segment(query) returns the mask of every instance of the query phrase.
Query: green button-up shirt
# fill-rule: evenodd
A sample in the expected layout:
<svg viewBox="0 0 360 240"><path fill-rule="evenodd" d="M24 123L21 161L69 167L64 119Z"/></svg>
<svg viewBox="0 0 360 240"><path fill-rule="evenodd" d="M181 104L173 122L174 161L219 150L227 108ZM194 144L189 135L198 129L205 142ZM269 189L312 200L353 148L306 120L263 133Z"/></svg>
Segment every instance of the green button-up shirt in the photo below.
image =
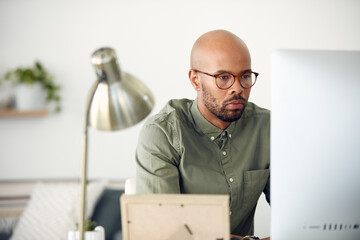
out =
<svg viewBox="0 0 360 240"><path fill-rule="evenodd" d="M244 235L253 234L253 222L255 210L259 196L264 192L268 201L270 197L269 166L270 156L270 112L250 102L247 105L240 119L232 123L223 131L206 120L199 111L196 100L181 99L169 101L165 107L157 114L149 118L144 125L141 131L136 152L137 172L136 193L179 193L202 194L230 194L230 217L232 234Z"/></svg>

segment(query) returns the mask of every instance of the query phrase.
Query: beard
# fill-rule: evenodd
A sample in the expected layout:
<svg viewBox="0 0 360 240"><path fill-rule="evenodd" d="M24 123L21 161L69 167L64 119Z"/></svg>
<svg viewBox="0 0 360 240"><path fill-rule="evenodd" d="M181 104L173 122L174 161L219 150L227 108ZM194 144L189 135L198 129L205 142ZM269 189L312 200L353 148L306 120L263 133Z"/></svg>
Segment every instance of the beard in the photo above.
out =
<svg viewBox="0 0 360 240"><path fill-rule="evenodd" d="M247 104L247 99L243 98L240 94L237 94L233 96L229 99L223 102L224 103L220 106L214 96L204 87L203 86L203 91L202 95L205 106L211 113L221 120L225 122L232 122L237 120L240 119ZM244 102L244 106L240 109L226 109L226 103L227 103L235 100L241 100Z"/></svg>

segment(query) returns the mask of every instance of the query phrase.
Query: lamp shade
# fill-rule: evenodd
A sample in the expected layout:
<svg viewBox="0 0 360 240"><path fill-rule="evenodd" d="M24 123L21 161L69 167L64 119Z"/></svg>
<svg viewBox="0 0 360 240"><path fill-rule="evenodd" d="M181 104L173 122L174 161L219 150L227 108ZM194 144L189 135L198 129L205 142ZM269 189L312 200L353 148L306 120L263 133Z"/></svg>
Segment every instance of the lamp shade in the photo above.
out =
<svg viewBox="0 0 360 240"><path fill-rule="evenodd" d="M154 105L154 97L147 87L135 77L127 73L121 71L118 62L116 54L114 50L110 48L100 48L93 53L92 58L92 62L98 79L93 88L93 93L91 96L89 110L89 125L93 128L106 131L111 131L123 129L131 126L139 122L147 116L151 111Z"/></svg>

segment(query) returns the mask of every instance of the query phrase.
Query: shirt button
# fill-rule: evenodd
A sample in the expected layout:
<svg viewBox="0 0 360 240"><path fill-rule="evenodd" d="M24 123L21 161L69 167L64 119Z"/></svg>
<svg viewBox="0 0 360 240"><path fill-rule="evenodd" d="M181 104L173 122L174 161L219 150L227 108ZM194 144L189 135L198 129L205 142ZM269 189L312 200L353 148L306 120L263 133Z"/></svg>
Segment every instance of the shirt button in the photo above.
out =
<svg viewBox="0 0 360 240"><path fill-rule="evenodd" d="M229 135L230 139L232 135L230 133Z"/></svg>
<svg viewBox="0 0 360 240"><path fill-rule="evenodd" d="M235 181L234 180L233 178L229 178L229 180L231 183Z"/></svg>
<svg viewBox="0 0 360 240"><path fill-rule="evenodd" d="M211 136L211 140L213 141L215 139L214 136Z"/></svg>
<svg viewBox="0 0 360 240"><path fill-rule="evenodd" d="M224 133L223 131L222 136L225 136L225 132Z"/></svg>
<svg viewBox="0 0 360 240"><path fill-rule="evenodd" d="M232 211L231 212L230 210L229 215L232 215Z"/></svg>
<svg viewBox="0 0 360 240"><path fill-rule="evenodd" d="M221 153L225 156L227 154L226 151L224 151Z"/></svg>

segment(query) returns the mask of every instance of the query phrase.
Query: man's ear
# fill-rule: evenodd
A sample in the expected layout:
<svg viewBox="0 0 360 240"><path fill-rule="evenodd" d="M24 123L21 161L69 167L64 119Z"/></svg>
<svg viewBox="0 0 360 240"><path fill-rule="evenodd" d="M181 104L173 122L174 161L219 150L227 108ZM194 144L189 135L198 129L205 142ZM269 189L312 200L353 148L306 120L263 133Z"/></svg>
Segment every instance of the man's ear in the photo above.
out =
<svg viewBox="0 0 360 240"><path fill-rule="evenodd" d="M200 89L200 81L199 76L196 71L190 69L188 75L189 75L189 79L192 85L196 91L199 91Z"/></svg>

